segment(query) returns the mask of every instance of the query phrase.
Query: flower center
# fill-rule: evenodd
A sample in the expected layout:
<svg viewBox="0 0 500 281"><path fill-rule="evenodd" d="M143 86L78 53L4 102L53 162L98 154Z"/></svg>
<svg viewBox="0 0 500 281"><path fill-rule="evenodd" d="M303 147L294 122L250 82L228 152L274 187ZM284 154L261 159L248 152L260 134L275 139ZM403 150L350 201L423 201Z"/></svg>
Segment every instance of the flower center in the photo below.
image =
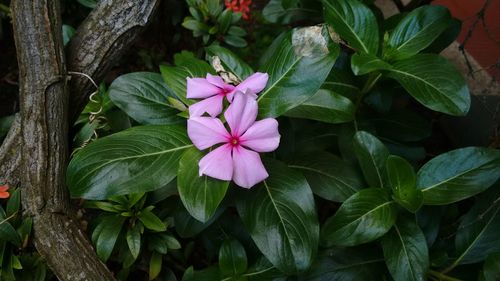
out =
<svg viewBox="0 0 500 281"><path fill-rule="evenodd" d="M239 145L239 138L234 136L232 136L229 140L230 145L232 145L234 147Z"/></svg>

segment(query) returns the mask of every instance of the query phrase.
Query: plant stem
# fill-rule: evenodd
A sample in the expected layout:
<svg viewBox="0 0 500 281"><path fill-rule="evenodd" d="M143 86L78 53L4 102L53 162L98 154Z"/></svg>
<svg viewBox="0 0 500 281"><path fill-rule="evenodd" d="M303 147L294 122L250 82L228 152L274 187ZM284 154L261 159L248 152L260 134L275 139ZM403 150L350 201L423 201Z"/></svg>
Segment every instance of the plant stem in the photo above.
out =
<svg viewBox="0 0 500 281"><path fill-rule="evenodd" d="M438 280L447 281L463 281L463 280L455 278L433 270L428 270L430 271L428 273L432 276L438 279Z"/></svg>
<svg viewBox="0 0 500 281"><path fill-rule="evenodd" d="M380 73L375 72L370 74L368 78L359 95L355 105L355 114L356 114L363 98L365 95L367 93L373 88L377 81L381 78L382 74ZM354 118L354 122L355 130L358 131L358 127L356 118Z"/></svg>

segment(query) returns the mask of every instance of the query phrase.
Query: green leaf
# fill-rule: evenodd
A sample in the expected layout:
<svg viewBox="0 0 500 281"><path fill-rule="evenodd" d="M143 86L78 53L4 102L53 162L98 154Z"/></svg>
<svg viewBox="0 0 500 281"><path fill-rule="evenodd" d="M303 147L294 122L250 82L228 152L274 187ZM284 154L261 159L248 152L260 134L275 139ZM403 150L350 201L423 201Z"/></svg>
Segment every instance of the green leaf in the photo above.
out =
<svg viewBox="0 0 500 281"><path fill-rule="evenodd" d="M6 136L10 129L15 118L15 116L13 115L8 116L0 117L0 141Z"/></svg>
<svg viewBox="0 0 500 281"><path fill-rule="evenodd" d="M365 247L332 248L320 254L311 268L307 273L302 280L313 281L330 281L335 280L344 281L362 281L383 280L382 277L383 271L382 271L384 259L378 251L372 247Z"/></svg>
<svg viewBox="0 0 500 281"><path fill-rule="evenodd" d="M366 180L371 187L387 187L386 172L386 161L389 156L389 152L382 142L369 133L362 131L358 131L355 135L353 148L361 168Z"/></svg>
<svg viewBox="0 0 500 281"><path fill-rule="evenodd" d="M150 211L146 209L143 209L138 216L139 220L143 223L145 227L151 230L160 232L161 231L165 231L167 228L164 222L160 220L157 216Z"/></svg>
<svg viewBox="0 0 500 281"><path fill-rule="evenodd" d="M351 121L354 119L355 107L353 103L347 98L332 91L320 89L316 94L298 106L286 112L285 116L315 120L323 122L336 124L337 123L343 123Z"/></svg>
<svg viewBox="0 0 500 281"><path fill-rule="evenodd" d="M356 53L351 56L351 66L352 70L355 75L362 75L378 70L385 70L393 68L391 65L379 58L373 55L369 54Z"/></svg>
<svg viewBox="0 0 500 281"><path fill-rule="evenodd" d="M167 184L176 176L179 160L183 152L192 145L187 136L185 127L179 126L151 125L136 127L96 140L78 152L70 162L67 172L67 182L72 197L102 200L114 195L119 195L149 191L157 189Z"/></svg>
<svg viewBox="0 0 500 281"><path fill-rule="evenodd" d="M350 46L356 49L358 52L376 55L379 47L379 33L377 21L372 11L366 6L358 0L324 0L323 2L326 22L340 37L348 42Z"/></svg>
<svg viewBox="0 0 500 281"><path fill-rule="evenodd" d="M236 26L231 26L228 31L229 36L230 35L233 35L239 37L243 37L247 35L247 34L246 30L240 27Z"/></svg>
<svg viewBox="0 0 500 281"><path fill-rule="evenodd" d="M290 274L308 269L316 255L318 244L319 229L313 195L305 178L297 171L287 167L282 163L274 160L266 161L266 167L270 177L261 184L250 190L245 190L237 200L237 209L244 224L255 243L260 250L273 265L282 271Z"/></svg>
<svg viewBox="0 0 500 281"><path fill-rule="evenodd" d="M140 252L141 244L140 224L135 224L133 227L128 229L126 234L126 238L127 244L134 259L138 259L137 258Z"/></svg>
<svg viewBox="0 0 500 281"><path fill-rule="evenodd" d="M193 31L202 33L203 32L207 32L208 30L208 26L204 23L189 17L186 17L181 25L185 28ZM196 33L195 34L196 37Z"/></svg>
<svg viewBox="0 0 500 281"><path fill-rule="evenodd" d="M388 41L388 48L386 56L397 59L402 59L410 57L429 46L451 23L451 17L447 8L442 6L432 5L426 5L414 10L404 17L392 32Z"/></svg>
<svg viewBox="0 0 500 281"><path fill-rule="evenodd" d="M217 56L221 61L222 65L226 71L230 72L234 74L242 81L255 72L252 69L247 63L242 60L235 54L229 50L218 45L212 45L206 48L205 48L208 56L212 57L213 56Z"/></svg>
<svg viewBox="0 0 500 281"><path fill-rule="evenodd" d="M227 31L231 23L232 13L233 13L232 10L228 9L226 9L219 15L218 20L221 34L225 34Z"/></svg>
<svg viewBox="0 0 500 281"><path fill-rule="evenodd" d="M114 104L139 123L144 124L169 124L178 123L183 120L176 115L180 112L169 103L168 98L176 98L163 81L160 74L147 72L136 72L127 74L117 77L109 87L109 95Z"/></svg>
<svg viewBox="0 0 500 281"><path fill-rule="evenodd" d="M88 8L92 8L91 9L95 8L97 4L97 0L77 0L80 4Z"/></svg>
<svg viewBox="0 0 500 281"><path fill-rule="evenodd" d="M6 216L9 217L13 215L19 211L21 202L21 190L18 188L14 190L11 190L10 197L7 202L6 211Z"/></svg>
<svg viewBox="0 0 500 281"><path fill-rule="evenodd" d="M284 33L275 39L262 58L265 64L258 70L269 74L269 80L266 88L258 95L259 107L259 115L262 117L276 117L301 104L315 94L325 80L339 54L338 45L331 53L328 49L328 35L324 33L324 29L320 27L311 27L309 28L294 29L293 31Z"/></svg>
<svg viewBox="0 0 500 281"><path fill-rule="evenodd" d="M310 19L319 17L321 14L320 10L321 6L316 4L319 2L306 0L301 1L298 4L299 1L289 1L288 5L284 3L286 1L280 0L272 0L267 3L262 12L264 19L272 23L284 24L288 24L294 22L305 19Z"/></svg>
<svg viewBox="0 0 500 281"><path fill-rule="evenodd" d="M381 242L387 266L394 280L402 280L415 281L426 280L426 274L429 267L429 255L426 240L422 231L416 223L414 217L410 216L398 219L398 222L393 226L392 230L383 237Z"/></svg>
<svg viewBox="0 0 500 281"><path fill-rule="evenodd" d="M468 112L470 105L470 99L469 90L465 81L460 72L446 59L434 54L421 54L394 63L393 67L387 75L396 80L418 101L425 106L436 111L456 116L463 116Z"/></svg>
<svg viewBox="0 0 500 281"><path fill-rule="evenodd" d="M186 90L187 86L186 77L200 77L205 78L208 73L215 74L213 68L206 62L195 57L191 52L184 51L174 56L176 67L160 65L160 71L163 79L169 88L174 92L176 97L177 97L186 104L192 104L194 101L186 99Z"/></svg>
<svg viewBox="0 0 500 281"><path fill-rule="evenodd" d="M198 164L200 160L205 154L192 147L185 152L180 160L177 178L179 194L183 204L191 215L198 220L202 222L206 222L213 217L221 201L223 200L229 185L229 181L223 181L211 178L205 175L200 177Z"/></svg>
<svg viewBox="0 0 500 281"><path fill-rule="evenodd" d="M423 201L423 196L421 190L416 189L416 176L413 167L405 159L398 156L390 155L387 160L386 165L388 176L388 180L392 189L395 201L414 214L422 205Z"/></svg>
<svg viewBox="0 0 500 281"><path fill-rule="evenodd" d="M162 265L162 255L156 252L153 252L150 260L149 267L149 279L147 280L153 280L158 276L161 271Z"/></svg>
<svg viewBox="0 0 500 281"><path fill-rule="evenodd" d="M224 241L221 246L219 252L219 267L221 272L223 276L237 276L243 274L247 269L247 258L245 248L236 240L233 239Z"/></svg>
<svg viewBox="0 0 500 281"><path fill-rule="evenodd" d="M500 252L495 252L497 253L491 254L489 255L484 264L483 273L484 277L484 281L492 281L499 280L500 278Z"/></svg>
<svg viewBox="0 0 500 281"><path fill-rule="evenodd" d="M234 47L242 48L247 46L247 44L246 40L238 36L228 34L223 37L225 42L230 45Z"/></svg>
<svg viewBox="0 0 500 281"><path fill-rule="evenodd" d="M500 251L500 186L498 184L480 196L472 208L463 218L458 228L455 243L457 257L453 265L477 263L485 259L489 254Z"/></svg>
<svg viewBox="0 0 500 281"><path fill-rule="evenodd" d="M178 204L180 205L174 216L174 222L175 228L180 237L184 238L188 238L196 236L209 226L215 221L217 220L222 213L224 209L222 208L218 208L215 215L211 219L205 223L199 221L192 217L182 204Z"/></svg>
<svg viewBox="0 0 500 281"><path fill-rule="evenodd" d="M426 53L440 53L456 40L460 33L462 29L462 21L456 18L452 18L446 30L434 40L434 42L421 52Z"/></svg>
<svg viewBox="0 0 500 281"><path fill-rule="evenodd" d="M323 151L319 152L313 152L298 158L289 165L289 167L299 170L304 174L313 192L317 195L325 199L336 202L343 202L359 190L364 187L364 183L359 174L351 165L335 155Z"/></svg>
<svg viewBox="0 0 500 281"><path fill-rule="evenodd" d="M108 260L113 250L126 218L121 216L114 215L110 215L105 217L101 222L99 231L96 243L96 251L99 258L104 262Z"/></svg>
<svg viewBox="0 0 500 281"><path fill-rule="evenodd" d="M67 44L73 36L75 32L75 30L72 26L64 24L63 23L62 27L63 45L66 46Z"/></svg>
<svg viewBox="0 0 500 281"><path fill-rule="evenodd" d="M428 162L418 171L417 178L417 188L422 190L424 198L424 204L435 205L441 205L450 204L467 198L477 194L485 190L496 182L500 176L499 170L500 164L500 150L476 147L469 147L451 151L440 155L432 159Z"/></svg>
<svg viewBox="0 0 500 281"><path fill-rule="evenodd" d="M378 188L368 188L359 191L344 202L335 214L327 220L323 226L321 233L321 244L328 247L335 245L340 246L353 246L373 241L388 232L395 222L396 218L397 212L394 202L390 200L388 193L384 189Z"/></svg>
<svg viewBox="0 0 500 281"><path fill-rule="evenodd" d="M374 125L378 135L397 141L406 142L410 142L419 141L428 137L431 135L431 123L413 111L403 110L405 111L396 111L369 119L370 124Z"/></svg>
<svg viewBox="0 0 500 281"><path fill-rule="evenodd" d="M21 247L22 243L21 238L18 234L14 228L6 219L2 219L1 221L0 219L0 241L7 241L18 247Z"/></svg>

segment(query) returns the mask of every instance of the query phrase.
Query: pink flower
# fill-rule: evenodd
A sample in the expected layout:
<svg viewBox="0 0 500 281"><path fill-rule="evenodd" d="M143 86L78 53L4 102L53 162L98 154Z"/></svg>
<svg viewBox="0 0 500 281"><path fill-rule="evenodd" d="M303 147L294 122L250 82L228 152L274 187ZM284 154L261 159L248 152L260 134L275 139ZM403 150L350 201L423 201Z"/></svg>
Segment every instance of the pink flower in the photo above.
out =
<svg viewBox="0 0 500 281"><path fill-rule="evenodd" d="M230 128L230 134L218 118L204 117L193 117L188 120L188 134L193 143L198 149L203 150L218 144L224 144L210 152L199 161L199 174L208 176L222 180L232 180L238 185L245 188L249 188L267 178L268 174L257 152L271 152L278 147L280 140L280 135L278 131L278 122L271 118L256 121L258 109L257 102L251 95L236 92L233 102L223 114Z"/></svg>
<svg viewBox="0 0 500 281"><path fill-rule="evenodd" d="M206 112L214 118L222 112L224 97L227 97L228 101L232 102L235 91L240 91L244 93L248 90L252 93L257 94L265 88L268 80L268 74L257 72L250 76L238 85L234 86L230 84L226 84L221 77L207 74L206 78L187 78L187 98L193 99L205 99L190 106L189 109L190 116L195 117L201 116Z"/></svg>

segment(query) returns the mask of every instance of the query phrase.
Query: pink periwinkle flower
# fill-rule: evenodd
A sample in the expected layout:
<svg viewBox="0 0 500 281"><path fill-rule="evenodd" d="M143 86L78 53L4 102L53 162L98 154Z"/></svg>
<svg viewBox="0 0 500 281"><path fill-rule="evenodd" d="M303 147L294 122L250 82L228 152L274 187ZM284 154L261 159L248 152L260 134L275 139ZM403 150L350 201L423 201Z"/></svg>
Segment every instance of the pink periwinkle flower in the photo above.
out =
<svg viewBox="0 0 500 281"><path fill-rule="evenodd" d="M199 161L199 174L208 176L222 180L232 180L238 185L245 188L249 188L269 177L258 152L272 152L279 146L280 136L276 119L270 118L256 121L258 110L257 101L250 95L236 92L233 101L224 114L230 129L229 133L220 119L209 117L190 117L187 126L188 134L193 143L198 149L203 150L218 144L223 144L210 152Z"/></svg>
<svg viewBox="0 0 500 281"><path fill-rule="evenodd" d="M257 94L265 88L268 80L268 74L264 73L256 72L236 86L231 85L224 82L221 77L207 74L206 78L187 78L187 98L194 99L204 99L190 106L189 109L190 116L195 117L202 116L206 111L210 116L215 117L222 112L224 97L227 97L228 101L232 103L234 93L238 91L245 93L248 91L256 98L255 94Z"/></svg>

